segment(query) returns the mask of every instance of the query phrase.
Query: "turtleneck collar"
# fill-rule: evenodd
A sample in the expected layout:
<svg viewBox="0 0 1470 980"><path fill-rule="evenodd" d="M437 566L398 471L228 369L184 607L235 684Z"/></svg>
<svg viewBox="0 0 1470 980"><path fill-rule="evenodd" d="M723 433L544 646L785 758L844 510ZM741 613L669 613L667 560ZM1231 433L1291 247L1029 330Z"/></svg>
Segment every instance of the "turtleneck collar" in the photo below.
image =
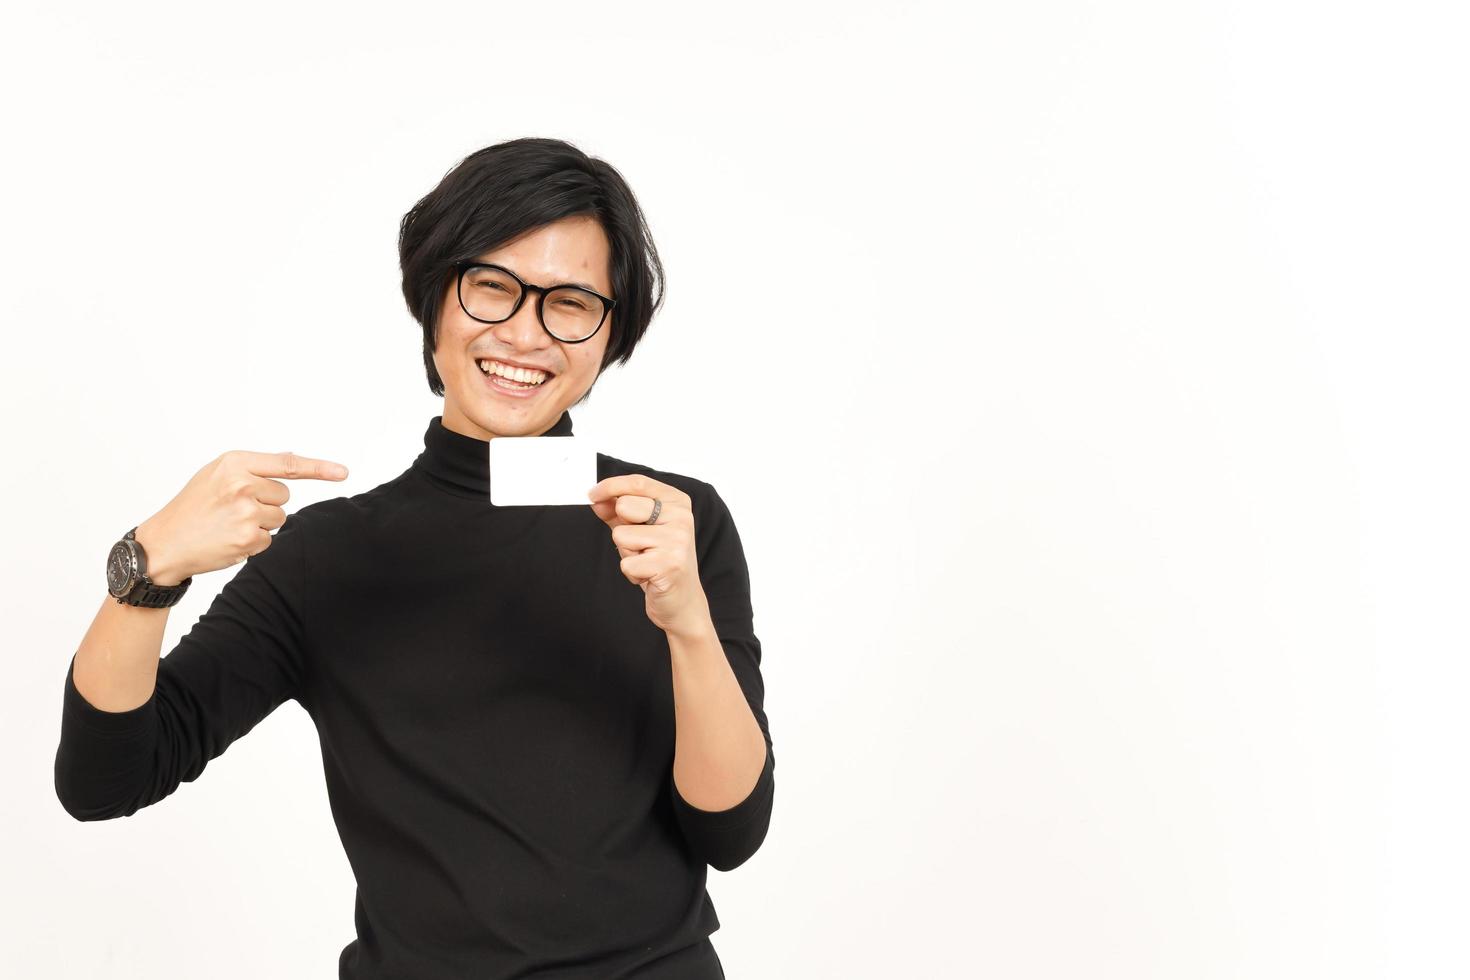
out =
<svg viewBox="0 0 1470 980"><path fill-rule="evenodd" d="M435 415L430 422L424 436L424 448L412 465L438 487L452 493L489 500L489 442L453 431L443 426L442 415ZM572 418L569 410L564 410L560 419L541 436L569 436L573 434Z"/></svg>

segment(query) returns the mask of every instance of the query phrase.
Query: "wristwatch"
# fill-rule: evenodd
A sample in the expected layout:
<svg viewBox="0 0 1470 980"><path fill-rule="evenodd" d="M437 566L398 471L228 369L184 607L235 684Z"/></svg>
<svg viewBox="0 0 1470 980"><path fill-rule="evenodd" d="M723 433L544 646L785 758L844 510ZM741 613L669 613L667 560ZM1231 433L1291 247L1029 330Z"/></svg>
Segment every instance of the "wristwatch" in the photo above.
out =
<svg viewBox="0 0 1470 980"><path fill-rule="evenodd" d="M173 605L180 600L192 582L192 575L173 587L154 584L147 575L147 560L144 550L135 537L136 526L113 545L107 560L107 580L109 593L121 603L150 608L165 608Z"/></svg>

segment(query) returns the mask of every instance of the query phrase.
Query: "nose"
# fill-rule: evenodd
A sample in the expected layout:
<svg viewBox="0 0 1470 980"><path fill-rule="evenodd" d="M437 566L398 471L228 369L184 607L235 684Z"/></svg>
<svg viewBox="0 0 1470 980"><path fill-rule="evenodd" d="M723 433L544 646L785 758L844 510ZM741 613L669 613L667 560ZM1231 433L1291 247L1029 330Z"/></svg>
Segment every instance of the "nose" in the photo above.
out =
<svg viewBox="0 0 1470 980"><path fill-rule="evenodd" d="M538 313L543 293L527 290L520 307L513 316L493 326L492 331L503 344L516 350L536 350L543 349L554 343L554 339L543 327Z"/></svg>

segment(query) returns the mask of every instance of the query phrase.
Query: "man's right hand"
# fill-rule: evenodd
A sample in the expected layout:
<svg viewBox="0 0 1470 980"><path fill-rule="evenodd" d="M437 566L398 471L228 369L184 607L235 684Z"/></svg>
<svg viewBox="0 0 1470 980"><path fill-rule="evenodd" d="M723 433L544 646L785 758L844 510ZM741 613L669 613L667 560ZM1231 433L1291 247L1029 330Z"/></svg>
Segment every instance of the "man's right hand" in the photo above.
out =
<svg viewBox="0 0 1470 980"><path fill-rule="evenodd" d="M343 480L348 470L340 464L290 453L262 453L239 450L229 451L204 466L168 505L138 526L135 536L146 554L148 577L158 585L173 586L193 575L231 566L268 548L273 540L270 530L283 526L287 516L281 506L290 499L287 485L274 478Z"/></svg>

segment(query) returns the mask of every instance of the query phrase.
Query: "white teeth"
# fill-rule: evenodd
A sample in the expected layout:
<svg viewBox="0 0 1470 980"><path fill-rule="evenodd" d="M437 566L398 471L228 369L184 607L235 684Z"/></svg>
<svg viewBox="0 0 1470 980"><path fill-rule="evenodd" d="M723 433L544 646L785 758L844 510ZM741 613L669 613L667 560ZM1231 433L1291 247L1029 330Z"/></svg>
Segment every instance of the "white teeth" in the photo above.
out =
<svg viewBox="0 0 1470 980"><path fill-rule="evenodd" d="M496 361L481 359L476 362L481 370L488 375L493 374L515 381L528 384L538 384L543 382L550 376L545 372L531 370L509 366Z"/></svg>

